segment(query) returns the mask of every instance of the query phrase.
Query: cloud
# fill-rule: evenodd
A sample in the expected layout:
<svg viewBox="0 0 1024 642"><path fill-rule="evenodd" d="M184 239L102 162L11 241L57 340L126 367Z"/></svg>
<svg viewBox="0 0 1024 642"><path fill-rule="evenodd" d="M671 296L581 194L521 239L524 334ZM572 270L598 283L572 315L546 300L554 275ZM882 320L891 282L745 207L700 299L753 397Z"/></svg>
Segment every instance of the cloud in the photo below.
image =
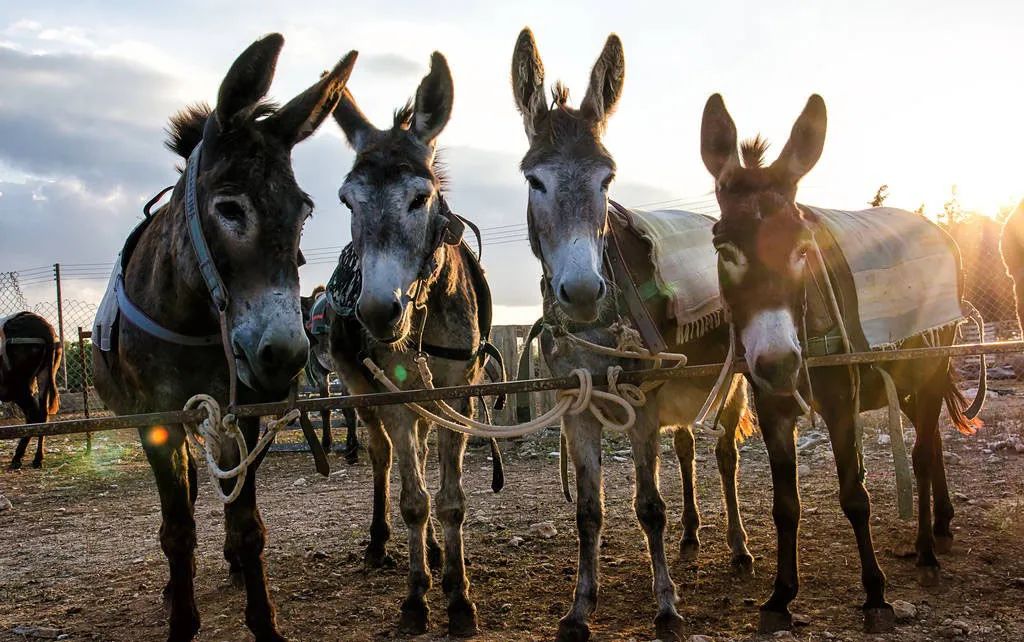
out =
<svg viewBox="0 0 1024 642"><path fill-rule="evenodd" d="M395 77L408 77L418 75L426 70L423 66L415 61L400 55L391 53L360 55L359 64L360 70L368 74L377 74Z"/></svg>

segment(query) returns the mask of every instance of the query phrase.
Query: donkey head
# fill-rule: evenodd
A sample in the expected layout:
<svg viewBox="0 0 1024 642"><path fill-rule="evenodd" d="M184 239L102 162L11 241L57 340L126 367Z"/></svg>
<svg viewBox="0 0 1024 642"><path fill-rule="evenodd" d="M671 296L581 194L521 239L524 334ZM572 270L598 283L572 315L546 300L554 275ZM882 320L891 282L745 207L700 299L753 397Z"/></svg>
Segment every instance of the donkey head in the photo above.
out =
<svg viewBox="0 0 1024 642"><path fill-rule="evenodd" d="M436 140L451 116L454 88L451 74L444 56L437 52L432 55L430 71L420 83L414 99L395 112L393 123L389 129L379 130L362 114L350 92L346 90L333 114L356 152L354 164L339 191L340 201L350 209L353 246L360 260L362 287L357 306L357 315L369 334L382 343L397 345L408 337L411 323L410 301L417 287L429 287L428 266L441 264L445 253L438 241L447 220L439 209L442 180L435 165Z"/></svg>
<svg viewBox="0 0 1024 642"><path fill-rule="evenodd" d="M552 291L563 311L573 320L587 323L597 317L607 289L601 270L607 225L608 189L615 175L615 162L600 140L608 120L622 93L625 65L622 44L615 34L610 35L592 71L589 87L578 110L568 106L568 89L559 83L553 90L553 104L549 107L544 88L544 69L531 31L525 28L518 38L512 60L512 86L517 107L523 117L530 148L520 165L529 185L528 218L531 249L540 260Z"/></svg>
<svg viewBox="0 0 1024 642"><path fill-rule="evenodd" d="M309 346L303 331L299 302L298 247L304 220L311 215L312 201L297 185L291 166L292 146L313 133L337 103L357 56L351 51L332 71L324 74L318 82L279 109L265 101L284 39L280 34L271 34L252 44L234 62L220 86L216 108L195 105L172 117L168 148L187 158L199 143L203 142L197 184L197 200L202 229L215 263L231 297L225 314L240 381L252 389L281 394L304 364ZM185 261L183 279L206 291L195 260Z"/></svg>
<svg viewBox="0 0 1024 642"><path fill-rule="evenodd" d="M710 97L704 111L701 135L701 154L706 167L716 180L716 192L722 215L714 227L714 240L717 251L721 291L745 350L745 357L754 381L760 389L784 396L794 391L801 359L797 320L802 318L808 252L812 247L811 225L817 221L812 213L797 206L795 199L798 181L814 167L822 152L826 128L826 109L821 96L811 95L778 159L766 168L761 159L768 145L759 137L742 143L742 157L737 151L737 131L720 95Z"/></svg>

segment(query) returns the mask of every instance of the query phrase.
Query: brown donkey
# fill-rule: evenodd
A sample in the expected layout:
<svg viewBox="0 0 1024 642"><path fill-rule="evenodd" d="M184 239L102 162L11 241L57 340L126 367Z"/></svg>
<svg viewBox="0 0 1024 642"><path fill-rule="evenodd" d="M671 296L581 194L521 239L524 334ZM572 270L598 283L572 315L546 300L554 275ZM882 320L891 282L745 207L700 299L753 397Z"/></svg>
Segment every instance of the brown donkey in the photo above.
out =
<svg viewBox="0 0 1024 642"><path fill-rule="evenodd" d="M1000 250L1007 275L1013 280L1016 311L1019 326L1024 330L1024 200L1022 200L1004 223L1000 239Z"/></svg>
<svg viewBox="0 0 1024 642"><path fill-rule="evenodd" d="M60 401L56 378L62 360L63 348L52 325L40 316L30 312L21 312L5 318L0 318L0 401L16 403L25 415L26 423L43 423L59 410ZM10 465L10 469L18 469L31 438L23 437L18 443ZM40 434L37 438L37 447L32 466L37 469L42 466L44 451L44 436Z"/></svg>
<svg viewBox="0 0 1024 642"><path fill-rule="evenodd" d="M795 392L812 401L829 430L840 486L840 503L855 533L867 599L863 605L866 631L885 631L894 625L893 609L885 598L886 579L876 558L870 527L870 499L866 489L856 421L857 402L851 372L845 367L811 369L809 378L802 375L802 319L810 325L811 315L805 316L805 294L817 214L795 202L798 182L816 163L823 149L826 126L825 104L817 94L811 97L775 163L764 167L762 157L767 145L759 138L744 144L738 152L736 128L718 94L708 100L702 120L701 151L704 163L716 182L716 192L722 215L714 230L719 259L720 287L751 373L757 416L770 459L773 484L773 516L777 531L777 573L772 595L760 608L760 630L767 632L791 627L789 604L798 593L798 528L800 516L794 424L801 413ZM894 380L901 406L918 431L912 459L918 494L917 564L922 581L932 583L940 577L936 550L949 549L953 536L950 525L953 514L945 475L938 418L944 400L954 425L964 433L974 432L975 424L965 413L966 403L956 386L948 358L894 362L883 366ZM876 369L863 365L859 370L861 411L885 406L884 381ZM934 333L933 342L916 335L901 344L907 348L953 344L956 328L947 326ZM959 275L959 256L951 241L944 259ZM807 327L807 336L815 337L822 328ZM932 523L932 496L936 512Z"/></svg>
<svg viewBox="0 0 1024 642"><path fill-rule="evenodd" d="M308 350L299 307L298 252L302 226L313 205L295 181L291 164L292 147L315 131L333 109L355 61L354 51L307 90L279 109L265 100L284 39L273 33L250 45L231 66L220 87L216 108L195 105L172 118L170 148L189 161L187 174L177 181L170 202L151 215L132 236L120 260L124 275L115 288L120 315L106 345L101 325L92 348L96 386L105 403L120 415L180 409L191 396L202 392L227 403L231 384L218 319L221 312L239 380L238 401L246 403L282 400L305 363ZM161 498L160 545L168 560L170 577L164 593L170 604L169 641L192 640L201 626L194 593L196 531L194 509L198 488L196 464L180 424L139 429ZM234 579L246 588L245 621L258 642L281 642L264 567L265 526L256 505L256 464L248 468L241 496L225 506L225 553ZM222 312L215 306L192 245L198 234L204 237L229 299ZM259 420L239 421L250 450L259 438ZM228 447L219 463L224 470L238 464L238 451ZM186 209L196 213L199 230L188 231ZM186 185L189 171L198 172L192 188ZM186 193L196 198L187 206Z"/></svg>
<svg viewBox="0 0 1024 642"><path fill-rule="evenodd" d="M544 86L544 69L531 31L524 28L518 39L512 61L512 86L517 106L522 115L530 147L520 165L529 185L528 222L531 248L543 266L544 331L540 341L546 363L554 374L563 376L580 367L603 375L612 364L628 369L649 368L650 362L606 357L576 346L566 335L570 332L593 343L614 346L618 292L606 285L612 281L606 268L605 251L609 233L609 189L615 175L615 163L600 139L622 92L625 66L622 44L617 36L611 34L593 69L588 90L578 110L568 106L568 91L556 84L551 107ZM692 424L715 382L713 378L675 381L647 394L647 403L636 411L636 422L629 430L636 475L634 507L648 545L658 610L654 621L658 638L677 639L684 623L676 608L676 589L669 572L665 548L666 506L659 489L659 436L662 428L672 430L683 483L683 534L678 546L682 557L693 557L699 547ZM602 425L589 413L565 416L562 427L576 472L579 551L576 584L571 610L559 621L558 641L587 640L590 635L588 620L597 607L599 587L598 553L603 519L601 456ZM753 573L753 562L737 504L738 437L753 430L746 408L746 392L743 377L735 377L720 422L725 430L715 446L727 512L727 536L734 568L744 576ZM722 362L728 349L728 328L723 325L672 350L685 352L693 364ZM691 212L674 212L679 217L691 217L710 229L711 221ZM663 329L670 323L666 309L653 317Z"/></svg>

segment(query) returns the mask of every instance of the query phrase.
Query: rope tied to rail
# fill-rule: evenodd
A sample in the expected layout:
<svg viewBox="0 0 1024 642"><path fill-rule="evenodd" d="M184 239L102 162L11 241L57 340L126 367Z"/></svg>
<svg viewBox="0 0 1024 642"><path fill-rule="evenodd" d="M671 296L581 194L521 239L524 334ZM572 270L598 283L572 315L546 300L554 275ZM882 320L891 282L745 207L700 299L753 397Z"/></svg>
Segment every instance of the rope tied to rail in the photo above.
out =
<svg viewBox="0 0 1024 642"><path fill-rule="evenodd" d="M605 428L622 431L630 429L636 420L635 408L646 404L646 396L640 386L617 382L623 368L611 365L608 370L608 391L594 389L591 373L585 369L574 369L571 374L577 378L579 387L559 391L557 403L548 411L528 422L507 426L500 426L478 421L459 412L443 400L432 401L437 413L417 403L411 402L404 404L422 417L436 424L470 436L493 438L512 438L534 433L561 420L566 415L576 415L589 411ZM363 362L377 380L390 392L397 392L401 390L372 359L366 358ZM419 354L415 359L425 389L433 390L433 377L425 357ZM600 401L611 403L622 409L626 416L624 421L616 421L596 404Z"/></svg>
<svg viewBox="0 0 1024 642"><path fill-rule="evenodd" d="M185 403L184 410L200 409L206 413L206 418L197 423L184 422L185 433L192 446L203 453L216 496L224 505L233 502L241 493L249 467L272 442L278 433L299 416L299 410L293 409L278 418L270 420L253 449L249 451L244 435L238 425L237 417L230 413L222 416L220 404L210 395L196 394ZM225 470L220 467L220 460L233 440L238 449L239 463L233 468ZM235 479L231 492L225 494L219 481Z"/></svg>

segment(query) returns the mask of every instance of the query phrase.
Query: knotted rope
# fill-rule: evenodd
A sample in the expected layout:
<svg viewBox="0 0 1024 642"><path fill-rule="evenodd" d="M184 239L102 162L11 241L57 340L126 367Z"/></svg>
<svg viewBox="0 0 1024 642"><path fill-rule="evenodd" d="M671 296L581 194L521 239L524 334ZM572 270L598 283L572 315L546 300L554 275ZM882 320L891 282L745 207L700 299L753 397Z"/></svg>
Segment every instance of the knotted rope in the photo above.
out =
<svg viewBox="0 0 1024 642"><path fill-rule="evenodd" d="M300 411L293 409L277 419L271 419L252 451L248 450L244 435L238 425L236 416L230 413L222 417L220 405L213 397L205 394L197 394L190 398L184 406L184 410L203 409L208 416L197 424L185 423L184 428L189 442L205 456L206 463L217 498L224 504L228 504L236 500L243 488L248 469L272 442L278 432L297 418ZM233 439L238 449L240 464L226 471L220 467L219 461L229 443ZM219 481L235 479L231 493L225 494Z"/></svg>

